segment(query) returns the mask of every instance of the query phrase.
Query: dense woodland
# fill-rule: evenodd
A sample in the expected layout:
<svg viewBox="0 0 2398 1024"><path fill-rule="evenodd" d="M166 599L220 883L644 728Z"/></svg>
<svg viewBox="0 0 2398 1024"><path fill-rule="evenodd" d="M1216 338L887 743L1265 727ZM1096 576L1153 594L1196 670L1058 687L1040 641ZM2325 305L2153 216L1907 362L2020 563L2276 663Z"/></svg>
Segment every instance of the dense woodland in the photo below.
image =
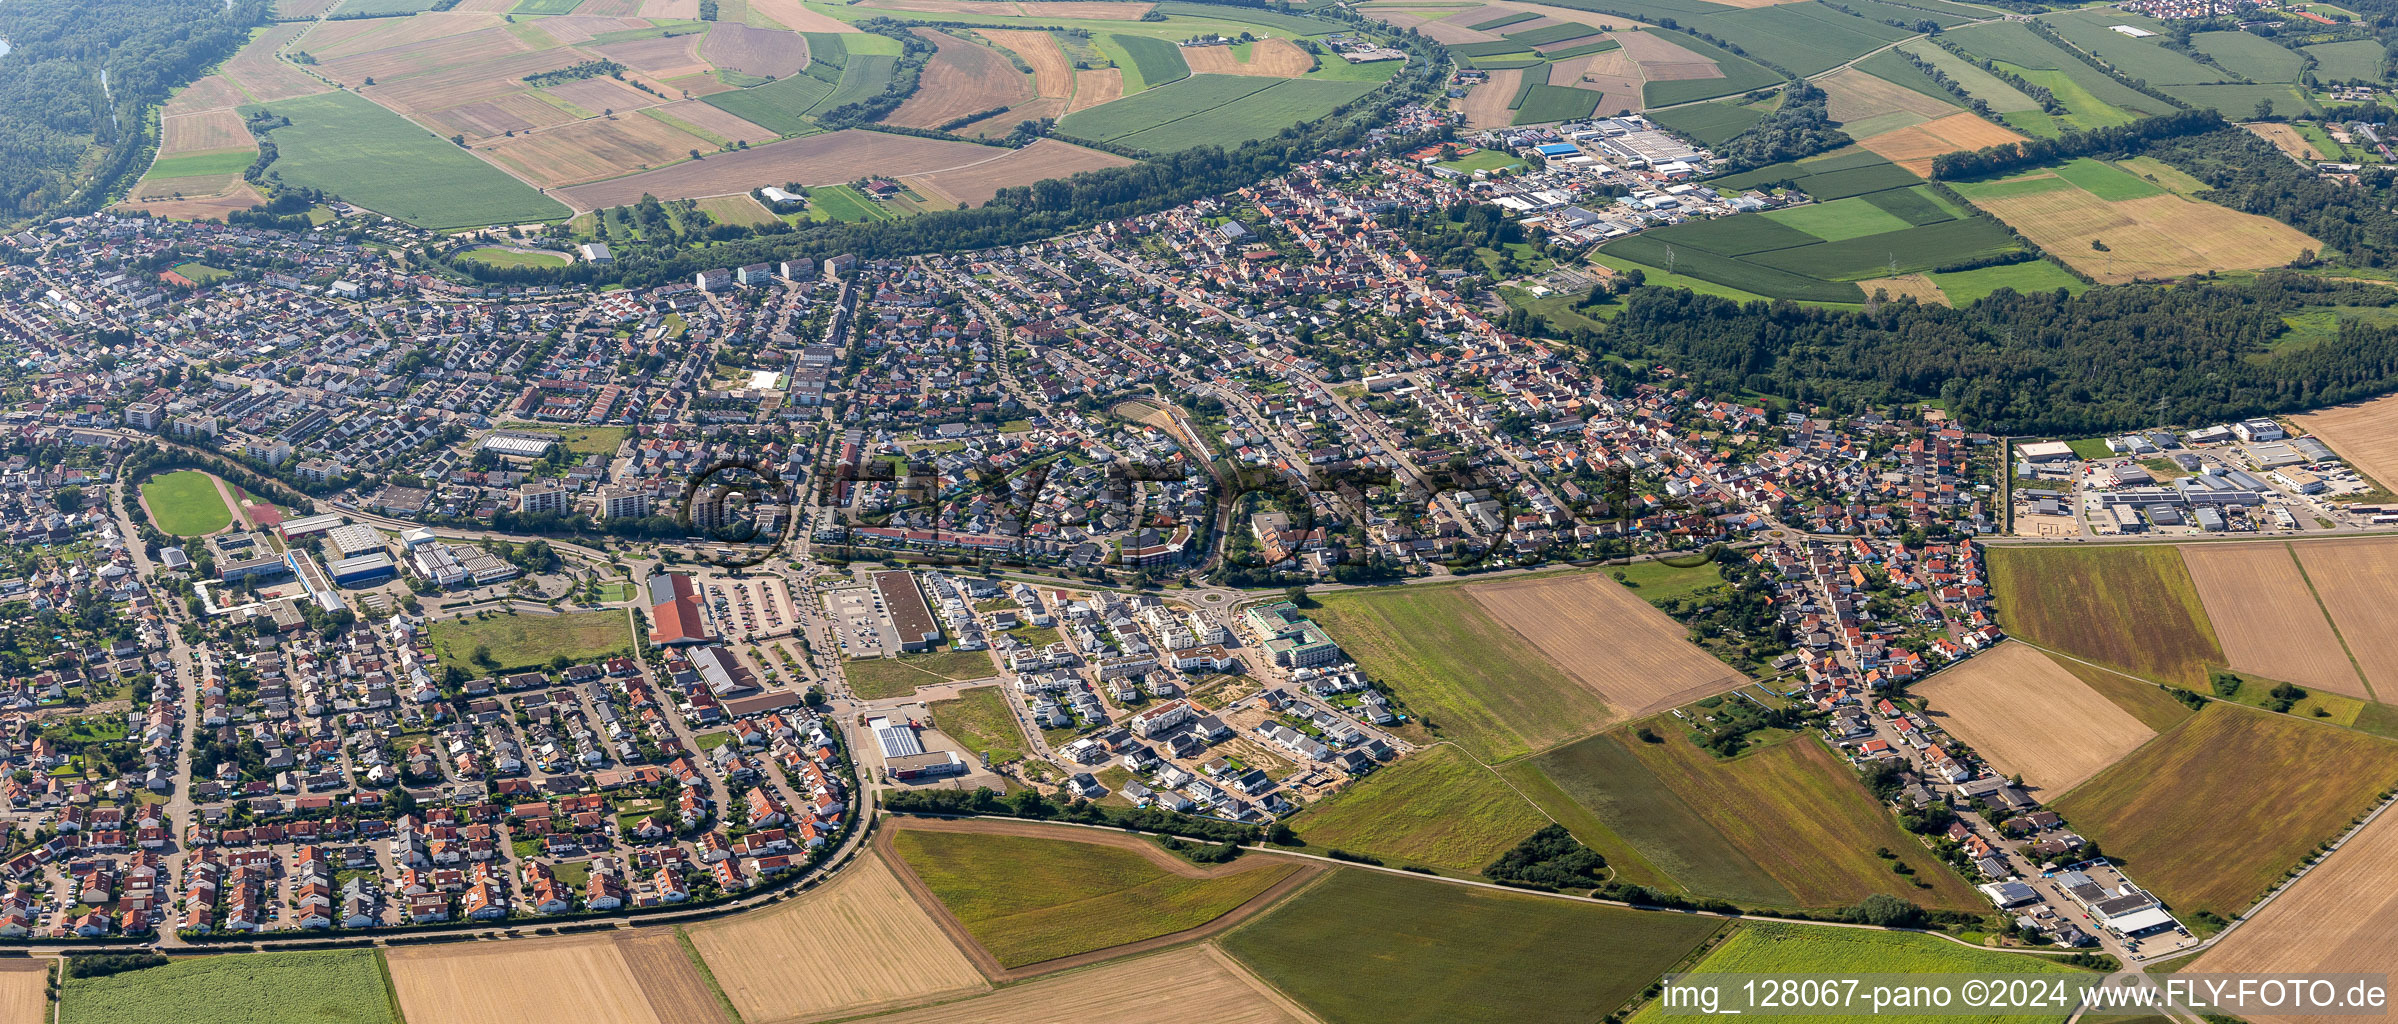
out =
<svg viewBox="0 0 2398 1024"><path fill-rule="evenodd" d="M1961 310L1903 300L1856 312L1806 308L1790 302L1738 302L1653 286L1632 291L1609 329L1589 336L1596 348L1625 357L1659 360L1726 394L1745 390L1844 409L1936 399L1976 429L2012 433L2089 433L2166 422L2194 423L2315 407L2398 390L2398 331L2345 321L2331 343L2275 351L2284 312L2319 305L2398 306L2398 290L2292 274L2269 274L2250 282L2099 288L2071 297L2062 290L2022 294L2006 289Z"/></svg>
<svg viewBox="0 0 2398 1024"><path fill-rule="evenodd" d="M13 0L0 4L0 35L11 49L0 65L0 204L19 214L83 211L143 167L151 148L150 113L173 92L237 49L265 16L265 0ZM85 161L94 146L107 147L96 164Z"/></svg>
<svg viewBox="0 0 2398 1024"><path fill-rule="evenodd" d="M1812 156L1846 144L1851 141L1828 116L1826 94L1812 84L1802 80L1790 83L1781 107L1751 128L1725 142L1716 152L1725 162L1726 172L1743 171Z"/></svg>

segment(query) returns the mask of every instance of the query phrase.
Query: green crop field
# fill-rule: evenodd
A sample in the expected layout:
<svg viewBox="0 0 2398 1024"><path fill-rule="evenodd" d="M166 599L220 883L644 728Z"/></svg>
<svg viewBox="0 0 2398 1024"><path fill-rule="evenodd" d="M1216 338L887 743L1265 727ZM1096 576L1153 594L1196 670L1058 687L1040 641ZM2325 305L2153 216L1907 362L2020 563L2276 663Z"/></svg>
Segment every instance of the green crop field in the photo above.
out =
<svg viewBox="0 0 2398 1024"><path fill-rule="evenodd" d="M2143 198L2165 194L2165 189L2113 165L2088 158L2077 158L2052 168L2059 177L2102 199L2110 202Z"/></svg>
<svg viewBox="0 0 2398 1024"><path fill-rule="evenodd" d="M1599 248L1602 254L1665 272L1687 275L1766 298L1785 298L1800 301L1853 303L1862 302L1865 294L1853 283L1826 281L1700 250L1678 248L1645 232L1608 243Z"/></svg>
<svg viewBox="0 0 2398 1024"><path fill-rule="evenodd" d="M1646 233L1680 247L1698 248L1723 256L1738 256L1815 244L1823 239L1785 223L1779 212L1770 215L1721 217L1707 220L1694 220Z"/></svg>
<svg viewBox="0 0 2398 1024"><path fill-rule="evenodd" d="M2353 81L2376 82L2381 80L2383 62L2386 51L2382 44L2374 40L2352 40L2302 47L2304 51L2317 59L2317 77L2326 82L2344 82Z"/></svg>
<svg viewBox="0 0 2398 1024"><path fill-rule="evenodd" d="M2021 248L2012 234L1991 219L1977 217L1948 221L1884 233L1756 254L1748 259L1761 265L1831 280L1853 280L1924 271Z"/></svg>
<svg viewBox="0 0 2398 1024"><path fill-rule="evenodd" d="M1891 3L1880 0L1840 0L1841 6L1856 12L1861 16L1879 22L1898 22L1910 25L1923 21L1930 21L1946 28L1989 17L1988 12L1934 0L1907 0L1903 3Z"/></svg>
<svg viewBox="0 0 2398 1024"><path fill-rule="evenodd" d="M2255 82L2264 83L2289 83L2297 81L2303 59L2300 54L2268 39L2244 31L2210 31L2194 33L2191 38L2191 46L2225 69Z"/></svg>
<svg viewBox="0 0 2398 1024"><path fill-rule="evenodd" d="M961 744L972 754L984 756L993 765L1021 761L1025 740L1007 694L997 686L985 686L961 689L953 699L931 702L928 706L935 727Z"/></svg>
<svg viewBox="0 0 2398 1024"><path fill-rule="evenodd" d="M1191 72L1178 47L1171 41L1143 36L1118 34L1113 37L1114 42L1126 52L1136 66L1135 70L1146 88L1154 88L1189 77Z"/></svg>
<svg viewBox="0 0 2398 1024"><path fill-rule="evenodd" d="M2332 838L2398 780L2398 743L2294 717L2215 703L2052 802L2055 810L2182 916L2205 910L2229 919L2241 912L2320 842Z"/></svg>
<svg viewBox="0 0 2398 1024"><path fill-rule="evenodd" d="M167 965L96 978L65 980L58 1003L59 1024L152 1024L163 1019L185 1024L287 1024L296 1020L332 1024L399 1024L400 1020L374 949L225 955L180 959Z"/></svg>
<svg viewBox="0 0 2398 1024"><path fill-rule="evenodd" d="M1864 202L1897 218L1906 225L1919 226L1955 219L1962 213L1947 198L1931 190L1930 186L1916 186L1905 189L1885 190L1860 197Z"/></svg>
<svg viewBox="0 0 2398 1024"><path fill-rule="evenodd" d="M2031 82L2050 89L2071 112L2072 120L2084 127L2098 127L2129 122L2132 116L2169 113L2171 106L2128 87L2056 47L2021 23L2002 22L1961 27L1945 35L1948 40L1970 52L2007 65Z"/></svg>
<svg viewBox="0 0 2398 1024"><path fill-rule="evenodd" d="M1975 64L1941 47L1919 39L1902 45L1897 49L1931 63L1968 92L1972 96L1990 105L1993 110L2004 113L2040 110L2037 102L2029 96Z"/></svg>
<svg viewBox="0 0 2398 1024"><path fill-rule="evenodd" d="M830 84L806 75L796 75L756 87L704 96L702 101L785 136L811 130L814 126L804 115L834 90Z"/></svg>
<svg viewBox="0 0 2398 1024"><path fill-rule="evenodd" d="M1557 24L1515 33L1505 34L1504 38L1523 45L1536 47L1563 42L1595 34L1599 31L1592 26L1571 22L1562 22Z"/></svg>
<svg viewBox="0 0 2398 1024"><path fill-rule="evenodd" d="M2077 294L2088 286L2058 266L2044 259L2020 263L1963 271L1935 273L1930 277L1955 306L1967 305L2003 288L2010 288L2018 292L2051 291L2060 287Z"/></svg>
<svg viewBox="0 0 2398 1024"><path fill-rule="evenodd" d="M1322 117L1376 88L1371 82L1303 78L1277 81L1265 89L1149 129L1118 137L1115 142L1155 153L1172 153L1202 145L1233 146L1271 136L1292 125Z"/></svg>
<svg viewBox="0 0 2398 1024"><path fill-rule="evenodd" d="M1326 593L1308 613L1371 678L1391 688L1414 716L1487 763L1537 751L1595 731L1609 721L1610 711L1592 692L1574 682L1511 629L1491 618L1460 587L1411 587Z"/></svg>
<svg viewBox="0 0 2398 1024"><path fill-rule="evenodd" d="M1942 103L1957 104L1956 96L1895 49L1880 52L1857 63L1856 68L1876 77ZM1852 129L1847 132L1853 137L1863 137L1871 133Z"/></svg>
<svg viewBox="0 0 2398 1024"><path fill-rule="evenodd" d="M859 222L897 219L895 214L851 186L844 185L822 186L805 190L810 205L805 216L808 220L825 221Z"/></svg>
<svg viewBox="0 0 2398 1024"><path fill-rule="evenodd" d="M1933 935L1770 923L1744 923L1692 968L1692 973L1726 974L1849 975L1864 973L1970 973L1988 976L2050 974L2096 976L2045 958L1968 947ZM1952 1011L1940 1019L1968 1024L2018 1024L2038 1020L2061 1021L2068 1015L2065 1007L2048 1013L1976 1016ZM1853 1015L1790 1015L1776 1018L1807 1024L1847 1024L1863 1018ZM1653 1001L1631 1019L1642 1024L1675 1020Z"/></svg>
<svg viewBox="0 0 2398 1024"><path fill-rule="evenodd" d="M2235 120L2253 117L2260 102L2270 102L2274 113L2293 116L2305 116L2317 113L2318 109L2301 88L2288 84L2199 84L2162 86L2160 90L2194 107L2214 109Z"/></svg>
<svg viewBox="0 0 2398 1024"><path fill-rule="evenodd" d="M1989 553L1990 586L2005 632L2036 644L2159 681L2201 690L2210 666L2224 664L2224 656L2177 549L2165 546L1992 548Z"/></svg>
<svg viewBox="0 0 2398 1024"><path fill-rule="evenodd" d="M1801 2L1732 11L1693 19L1689 26L1740 47L1747 54L1800 75L1817 74L1864 55L1877 48L1915 34L1911 31L1844 13L1819 2Z"/></svg>
<svg viewBox="0 0 2398 1024"><path fill-rule="evenodd" d="M632 638L627 616L620 610L598 610L554 615L522 614L495 614L486 619L462 618L438 620L429 625L429 638L441 666L457 666L473 675L546 668L558 655L581 664L631 652ZM477 646L488 647L491 664L477 664L471 656Z"/></svg>
<svg viewBox="0 0 2398 1024"><path fill-rule="evenodd" d="M1726 761L1691 743L1673 719L1646 722L1660 740L1648 743L1619 729L1534 758L1543 775L1641 853L1645 861L1692 892L1763 906L1833 907L1847 905L1875 892L1888 892L1932 908L1979 909L1986 902L1898 827L1894 818L1813 735L1786 735ZM1914 873L1902 878L1874 853L1881 848L1893 849Z"/></svg>
<svg viewBox="0 0 2398 1024"><path fill-rule="evenodd" d="M1279 84L1281 80L1247 76L1199 75L1069 115L1058 123L1060 133L1101 141L1112 141L1173 122L1229 103Z"/></svg>
<svg viewBox="0 0 2398 1024"><path fill-rule="evenodd" d="M1754 126L1765 117L1765 112L1752 106L1720 101L1660 110L1649 116L1658 124L1710 146L1718 146Z"/></svg>
<svg viewBox="0 0 2398 1024"><path fill-rule="evenodd" d="M1743 93L1782 81L1781 76L1751 61L1684 33L1659 29L1643 29L1648 33L1714 61L1723 74L1722 78L1650 81L1643 86L1643 104L1649 107L1665 106Z"/></svg>
<svg viewBox="0 0 2398 1024"><path fill-rule="evenodd" d="M1466 27L1476 31L1491 31L1507 26L1538 19L1541 15L1530 12L1514 12L1498 17L1470 24Z"/></svg>
<svg viewBox="0 0 2398 1024"><path fill-rule="evenodd" d="M155 159L147 175L150 179L241 174L256 160L257 152L251 149L224 149Z"/></svg>
<svg viewBox="0 0 2398 1024"><path fill-rule="evenodd" d="M1329 1024L1582 1024L1622 1006L1724 925L1715 919L1589 905L1438 883L1379 872L1344 869L1225 936L1220 945L1251 970Z"/></svg>
<svg viewBox="0 0 2398 1024"><path fill-rule="evenodd" d="M220 494L214 478L199 471L186 470L158 475L141 486L141 496L161 532L183 537L199 537L221 530L232 523L232 512Z"/></svg>
<svg viewBox="0 0 2398 1024"><path fill-rule="evenodd" d="M2162 45L2164 23L2116 9L2060 12L2043 18L2043 23L2065 40L2105 60L2128 78L2145 81L2152 86L2226 82L2224 74ZM2113 30L2116 25L2125 25L2157 34L2146 38L2135 38Z"/></svg>
<svg viewBox="0 0 2398 1024"><path fill-rule="evenodd" d="M565 206L390 111L350 92L335 92L241 108L245 116L264 108L293 122L271 133L280 155L270 168L287 182L317 188L386 215L432 229L564 219L571 213Z"/></svg>
<svg viewBox="0 0 2398 1024"><path fill-rule="evenodd" d="M1618 49L1621 44L1613 39L1599 39L1594 41L1548 51L1544 55L1551 60L1563 60L1575 57Z"/></svg>
<svg viewBox="0 0 2398 1024"><path fill-rule="evenodd" d="M1019 967L1177 932L1216 920L1293 874L1298 863L1261 856L1239 862L1250 869L1213 878L1193 878L1167 872L1135 852L1089 843L981 833L938 832L901 828L892 837L893 847L974 938L1005 967Z"/></svg>
<svg viewBox="0 0 2398 1024"><path fill-rule="evenodd" d="M881 95L895 76L898 57L890 55L852 52L844 65L841 79L837 87L820 100L810 113L821 112Z"/></svg>
<svg viewBox="0 0 2398 1024"><path fill-rule="evenodd" d="M584 0L521 0L509 13L520 15L546 16L571 14Z"/></svg>
<svg viewBox="0 0 2398 1024"><path fill-rule="evenodd" d="M1856 197L1765 212L1759 217L1790 227L1824 241L1836 241L1905 230L1914 225L1869 200L1875 197ZM1877 195L1909 193L1896 191Z"/></svg>
<svg viewBox="0 0 2398 1024"><path fill-rule="evenodd" d="M1593 113L1602 95L1597 91L1543 84L1536 84L1531 87L1513 119L1513 124L1546 123L1587 118Z"/></svg>
<svg viewBox="0 0 2398 1024"><path fill-rule="evenodd" d="M1468 57L1488 57L1509 54L1528 54L1532 52L1531 45L1508 40L1495 40L1451 45L1447 47L1453 54Z"/></svg>
<svg viewBox="0 0 2398 1024"><path fill-rule="evenodd" d="M1293 819L1293 825L1313 853L1330 848L1372 855L1393 866L1421 866L1463 876L1476 876L1493 861L1551 821L1494 774L1452 746L1435 746L1373 773Z"/></svg>

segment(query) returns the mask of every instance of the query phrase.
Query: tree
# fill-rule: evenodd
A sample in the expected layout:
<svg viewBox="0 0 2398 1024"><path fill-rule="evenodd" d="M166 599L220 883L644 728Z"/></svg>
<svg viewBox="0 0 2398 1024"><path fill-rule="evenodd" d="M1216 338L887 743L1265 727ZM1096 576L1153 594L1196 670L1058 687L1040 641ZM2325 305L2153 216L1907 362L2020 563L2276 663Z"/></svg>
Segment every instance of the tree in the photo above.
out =
<svg viewBox="0 0 2398 1024"><path fill-rule="evenodd" d="M470 661L478 666L495 667L496 663L488 646L483 644L477 644L470 653Z"/></svg>
<svg viewBox="0 0 2398 1024"><path fill-rule="evenodd" d="M1842 920L1891 928L1911 928L1922 927L1928 919L1922 908L1910 902L1888 894L1876 893L1841 911Z"/></svg>

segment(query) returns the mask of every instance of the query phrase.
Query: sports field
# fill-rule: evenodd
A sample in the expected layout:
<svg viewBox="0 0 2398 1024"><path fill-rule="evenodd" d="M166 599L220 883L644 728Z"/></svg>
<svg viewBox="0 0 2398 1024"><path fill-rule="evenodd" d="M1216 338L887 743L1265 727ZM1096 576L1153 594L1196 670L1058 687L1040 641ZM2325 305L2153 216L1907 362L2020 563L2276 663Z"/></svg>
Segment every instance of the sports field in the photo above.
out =
<svg viewBox="0 0 2398 1024"><path fill-rule="evenodd" d="M1421 866L1463 876L1478 876L1483 868L1551 821L1504 781L1454 747L1443 745L1418 752L1353 783L1345 790L1314 805L1291 823L1314 853L1331 848L1375 856L1394 866Z"/></svg>
<svg viewBox="0 0 2398 1024"><path fill-rule="evenodd" d="M829 881L789 901L691 926L687 935L744 1021L795 1021L844 1016L978 992L988 987L980 973L909 894L878 854L867 853L838 870Z"/></svg>
<svg viewBox="0 0 2398 1024"><path fill-rule="evenodd" d="M184 1024L280 1024L300 1020L337 1024L400 1024L400 1018L382 978L376 950L347 950L192 957L161 966L108 976L65 980L59 997L59 1024L152 1024L165 1018Z"/></svg>
<svg viewBox="0 0 2398 1024"><path fill-rule="evenodd" d="M1995 547L1987 552L1991 587L2000 620L2006 632L2039 645L2162 682L2203 690L2209 666L2222 664L2225 659L2195 587L2178 551L2169 546Z"/></svg>
<svg viewBox="0 0 2398 1024"><path fill-rule="evenodd" d="M232 523L232 510L226 505L216 478L200 471L186 470L157 475L140 487L143 502L161 532L183 537L201 537L223 530Z"/></svg>
<svg viewBox="0 0 2398 1024"><path fill-rule="evenodd" d="M1204 871L1170 859L1161 849L1153 857L1100 843L981 832L904 828L896 830L890 842L909 868L1001 967L1015 968L1136 942L1204 925L1235 910L1300 870L1297 862L1255 855Z"/></svg>
<svg viewBox="0 0 2398 1024"><path fill-rule="evenodd" d="M1690 972L1717 974L1849 975L1863 973L1973 973L1989 975L2026 975L2047 974L2090 975L2050 959L1974 948L1931 935L1769 923L1742 923L1733 934L1705 956ZM2018 1024L2035 1020L2064 1021L2067 1007L2046 1015L1994 1015L1944 1014L1940 1020L1979 1024ZM1789 1015L1777 1019L1820 1024L1844 1024L1860 1019L1855 1016ZM1631 1019L1646 1024L1676 1019L1653 1001Z"/></svg>
<svg viewBox="0 0 2398 1024"><path fill-rule="evenodd" d="M1616 715L1593 691L1579 684L1508 627L1487 615L1463 587L1407 587L1325 594L1307 614L1373 679L1390 686L1413 714L1437 735L1454 741L1484 761L1493 762L1547 748L1604 727Z"/></svg>
<svg viewBox="0 0 2398 1024"><path fill-rule="evenodd" d="M560 654L580 664L630 652L633 646L628 618L622 610L598 610L550 615L530 614L494 614L484 620L471 617L437 620L428 627L428 635L441 666L456 666L477 675L545 668ZM487 647L491 662L477 665L471 657L477 647Z"/></svg>
<svg viewBox="0 0 2398 1024"><path fill-rule="evenodd" d="M1911 692L1930 701L1928 714L1934 723L1965 741L2003 773L2019 776L2043 798L2059 795L2121 758L2156 733L2038 651L2019 643L2005 643L1915 685Z"/></svg>
<svg viewBox="0 0 2398 1024"><path fill-rule="evenodd" d="M430 229L562 219L570 212L562 205L386 109L348 92L337 92L243 108L245 116L263 108L293 122L271 133L279 154L271 169L286 181L320 189L381 213Z"/></svg>
<svg viewBox="0 0 2398 1024"><path fill-rule="evenodd" d="M2318 843L2331 837L2398 780L2398 743L2299 718L2215 703L2050 804L2054 809L2184 917L2200 910L2235 917Z"/></svg>
<svg viewBox="0 0 2398 1024"><path fill-rule="evenodd" d="M1228 933L1220 944L1245 966L1331 1024L1581 1024L1623 1005L1723 925L1717 919L1626 910L1432 882L1381 872L1343 869L1315 884L1271 912Z"/></svg>
<svg viewBox="0 0 2398 1024"><path fill-rule="evenodd" d="M1689 742L1669 718L1647 722L1659 741L1648 743L1619 729L1534 758L1545 776L1641 853L1646 861L1690 891L1754 905L1813 907L1844 906L1875 892L1891 892L1926 906L1974 909L1983 901L1903 832L1848 768L1811 735L1785 735L1725 761ZM1901 877L1874 853L1889 848L1915 873Z"/></svg>
<svg viewBox="0 0 2398 1024"><path fill-rule="evenodd" d="M2183 558L2221 642L2231 670L2366 699L2371 697L2292 550L2288 544L2205 544L2182 547ZM2345 580L2334 553L2335 564L2325 566L2326 575ZM2371 596L2369 607L2387 608L2387 594Z"/></svg>

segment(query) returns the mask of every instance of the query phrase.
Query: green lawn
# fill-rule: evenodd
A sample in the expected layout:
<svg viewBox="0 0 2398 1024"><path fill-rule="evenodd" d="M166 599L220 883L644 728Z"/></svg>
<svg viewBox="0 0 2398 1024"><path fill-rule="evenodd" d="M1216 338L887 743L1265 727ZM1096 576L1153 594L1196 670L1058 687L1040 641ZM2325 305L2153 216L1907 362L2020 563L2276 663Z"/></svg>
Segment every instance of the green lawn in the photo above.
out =
<svg viewBox="0 0 2398 1024"><path fill-rule="evenodd" d="M1712 560L1692 567L1678 567L1659 560L1647 560L1612 567L1607 571L1644 600L1654 604L1683 598L1719 585L1723 582L1719 564Z"/></svg>
<svg viewBox="0 0 2398 1024"><path fill-rule="evenodd" d="M248 168L257 156L255 149L223 149L156 159L147 176L153 180L181 177L239 174Z"/></svg>
<svg viewBox="0 0 2398 1024"><path fill-rule="evenodd" d="M571 212L561 204L394 113L352 93L341 91L241 108L245 117L264 108L293 122L272 132L279 156L270 169L287 182L317 188L386 215L433 229L565 219Z"/></svg>
<svg viewBox="0 0 2398 1024"><path fill-rule="evenodd" d="M174 272L199 285L207 285L235 276L229 271L197 262L181 263L172 268Z"/></svg>
<svg viewBox="0 0 2398 1024"><path fill-rule="evenodd" d="M852 691L862 698L873 699L907 695L919 687L947 681L984 678L997 674L988 652L945 649L940 651L883 658L849 659L844 661L844 672Z"/></svg>
<svg viewBox="0 0 2398 1024"><path fill-rule="evenodd" d="M806 191L809 202L808 219L822 221L861 222L895 219L895 215L849 185L819 186Z"/></svg>
<svg viewBox="0 0 2398 1024"><path fill-rule="evenodd" d="M60 1024L150 1024L166 1019L182 1024L287 1024L301 1020L323 1024L400 1024L379 963L379 953L370 949L207 956L178 960L168 965L105 977L65 981L58 1003Z"/></svg>
<svg viewBox="0 0 2398 1024"><path fill-rule="evenodd" d="M969 752L987 756L993 765L1021 760L1025 741L1012 709L1008 706L1009 696L998 686L986 686L961 690L956 698L928 705L934 726L966 747Z"/></svg>
<svg viewBox="0 0 2398 1024"><path fill-rule="evenodd" d="M2008 633L2046 647L2161 682L2203 690L2209 666L2224 664L2225 658L2178 551L2170 546L2122 546L1992 548L1989 553L1990 579L2000 621Z"/></svg>
<svg viewBox="0 0 2398 1024"><path fill-rule="evenodd" d="M1487 763L1516 757L1588 734L1606 723L1612 713L1594 693L1576 683L1511 630L1485 613L1460 586L1437 586L1348 591L1321 595L1319 607L1306 612L1372 678L1391 687L1421 723L1443 738L1451 739Z"/></svg>
<svg viewBox="0 0 2398 1024"><path fill-rule="evenodd" d="M2229 919L2244 910L2320 842L2332 838L2398 780L2398 743L2326 724L2216 702L2053 802L2054 809L2181 915L2207 910Z"/></svg>
<svg viewBox="0 0 2398 1024"><path fill-rule="evenodd" d="M1502 150L1490 149L1482 149L1459 159L1439 162L1438 166L1470 174L1475 171L1496 170L1519 167L1524 164L1521 159Z"/></svg>
<svg viewBox="0 0 2398 1024"><path fill-rule="evenodd" d="M199 471L185 470L155 476L141 486L141 495L161 532L184 537L196 537L215 533L231 524L233 515L220 494L214 478Z"/></svg>
<svg viewBox="0 0 2398 1024"><path fill-rule="evenodd" d="M462 618L433 621L428 635L441 666L455 665L474 675L545 668L555 656L562 655L579 664L631 652L633 644L627 617L623 610L598 610L555 615L495 614L488 619ZM493 664L477 665L470 656L477 646L488 647Z"/></svg>
<svg viewBox="0 0 2398 1024"><path fill-rule="evenodd" d="M1717 919L1619 909L1445 884L1381 872L1344 869L1225 936L1221 946L1275 988L1293 997L1326 1024L1585 1024L1624 1005L1724 925Z"/></svg>
<svg viewBox="0 0 2398 1024"><path fill-rule="evenodd" d="M937 832L901 828L892 837L893 848L985 949L1007 968L1019 967L1177 932L1216 920L1286 878L1299 867L1292 861L1257 856L1238 862L1249 869L1217 878L1197 879L1168 872L1136 852L1088 843L993 834Z"/></svg>
<svg viewBox="0 0 2398 1024"><path fill-rule="evenodd" d="M572 260L560 254L537 252L524 252L498 247L486 246L468 250L460 254L460 259L498 268L558 268L570 265Z"/></svg>
<svg viewBox="0 0 2398 1024"><path fill-rule="evenodd" d="M2011 288L2019 292L2047 291L2062 287L2076 294L2089 287L2053 263L2045 259L1965 271L1932 273L1930 277L1954 306L1968 305L2002 288Z"/></svg>
<svg viewBox="0 0 2398 1024"><path fill-rule="evenodd" d="M1349 788L1312 806L1291 823L1312 852L1335 849L1372 855L1393 866L1423 866L1462 876L1477 876L1490 863L1551 821L1492 772L1451 746L1436 746L1415 754L1351 784Z"/></svg>
<svg viewBox="0 0 2398 1024"><path fill-rule="evenodd" d="M1930 935L1772 923L1742 923L1731 936L1705 956L1691 972L1719 974L1844 975L1864 973L1971 973L1985 976L2051 974L2097 978L2095 974L2037 957L1973 948ZM2044 1019L2062 1021L2068 1012L2061 1007L2052 1013L1976 1016L1959 1012L1937 1018L1945 1022L2019 1022ZM1869 1018L1856 1015L1790 1015L1775 1019L1820 1024L1843 1024ZM1645 1023L1677 1019L1653 1001L1631 1019ZM1894 1017L1922 1017L1893 1013Z"/></svg>

